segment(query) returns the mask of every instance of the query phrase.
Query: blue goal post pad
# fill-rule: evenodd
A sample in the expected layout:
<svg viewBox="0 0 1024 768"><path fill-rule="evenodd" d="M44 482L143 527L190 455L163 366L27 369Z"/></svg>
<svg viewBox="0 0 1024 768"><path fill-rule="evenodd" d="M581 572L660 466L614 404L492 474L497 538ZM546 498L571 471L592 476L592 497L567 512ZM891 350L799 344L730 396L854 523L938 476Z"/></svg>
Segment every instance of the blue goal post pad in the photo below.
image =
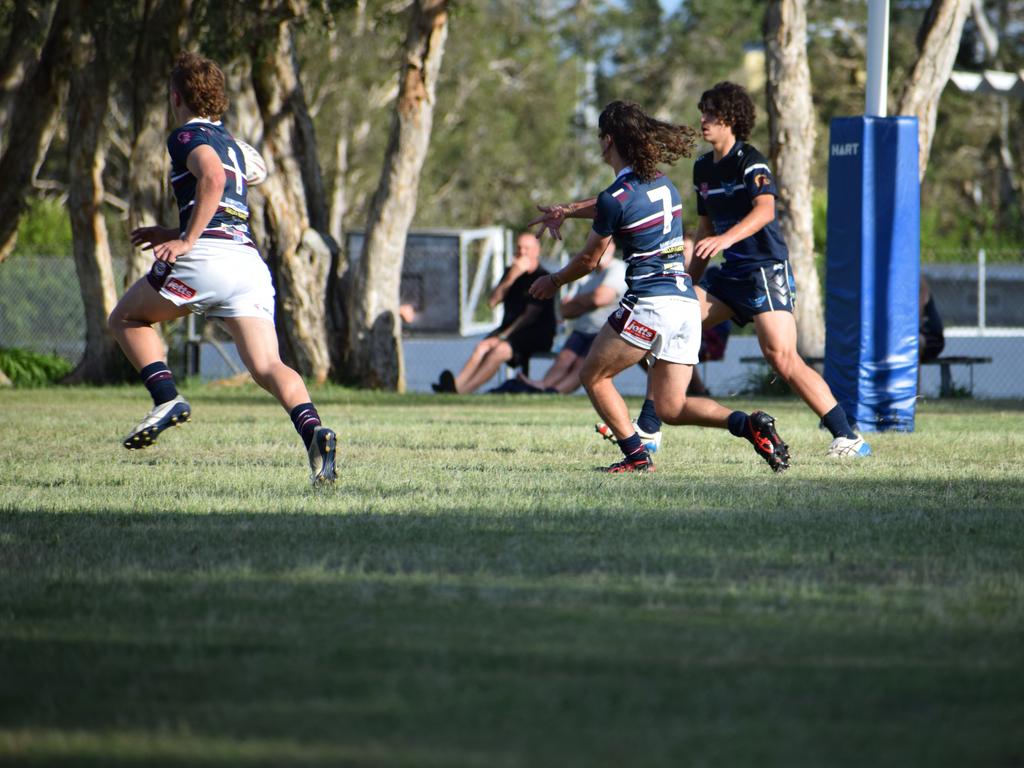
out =
<svg viewBox="0 0 1024 768"><path fill-rule="evenodd" d="M916 117L857 117L833 118L830 126L827 221L825 378L841 406L861 431L913 431L918 373L918 331L920 256L920 186L918 172L918 123Z"/></svg>

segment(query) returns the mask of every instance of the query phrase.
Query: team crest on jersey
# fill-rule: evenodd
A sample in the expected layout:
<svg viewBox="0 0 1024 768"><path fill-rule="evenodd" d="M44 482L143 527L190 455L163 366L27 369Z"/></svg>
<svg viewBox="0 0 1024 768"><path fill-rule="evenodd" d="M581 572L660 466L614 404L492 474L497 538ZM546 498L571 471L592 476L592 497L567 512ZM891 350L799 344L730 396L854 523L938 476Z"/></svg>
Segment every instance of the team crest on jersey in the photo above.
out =
<svg viewBox="0 0 1024 768"><path fill-rule="evenodd" d="M709 194L709 184L706 182L701 182L699 189L699 193L702 198L706 200Z"/></svg>
<svg viewBox="0 0 1024 768"><path fill-rule="evenodd" d="M184 144L188 144L192 139L193 135L190 131L184 131L178 134L178 141Z"/></svg>
<svg viewBox="0 0 1024 768"><path fill-rule="evenodd" d="M766 174L762 173L756 173L754 179L754 184L759 190L764 188L770 184L770 179Z"/></svg>
<svg viewBox="0 0 1024 768"><path fill-rule="evenodd" d="M731 196L734 194L735 190L738 185L731 183L722 181L722 187L723 191L726 196Z"/></svg>

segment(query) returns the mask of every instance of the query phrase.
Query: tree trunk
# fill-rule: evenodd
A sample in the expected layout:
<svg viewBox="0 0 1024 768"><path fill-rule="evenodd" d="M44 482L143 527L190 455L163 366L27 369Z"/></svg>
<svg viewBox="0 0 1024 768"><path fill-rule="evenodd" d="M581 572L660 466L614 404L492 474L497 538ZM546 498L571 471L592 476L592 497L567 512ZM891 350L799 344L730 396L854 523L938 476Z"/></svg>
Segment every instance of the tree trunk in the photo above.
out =
<svg viewBox="0 0 1024 768"><path fill-rule="evenodd" d="M325 234L327 211L317 158L315 138L299 79L290 22L282 21L277 24L275 43L264 52L253 51L252 81L263 124L263 154L268 164L268 179L260 189L264 204L265 253L274 273L282 355L302 373L320 382L326 379L330 366L327 344L326 309L326 285L334 244Z"/></svg>
<svg viewBox="0 0 1024 768"><path fill-rule="evenodd" d="M10 24L11 30L17 30L17 34L11 33L0 67L0 153L6 145L6 129L11 123L11 114L16 95L38 64L42 47L45 43L57 3L53 0L17 0Z"/></svg>
<svg viewBox="0 0 1024 768"><path fill-rule="evenodd" d="M764 19L764 35L767 75L766 92L771 142L770 154L778 186L777 213L782 233L788 246L798 290L796 309L799 352L805 356L821 357L824 349L825 333L821 286L815 263L811 174L816 134L816 111L812 100L810 75L806 49L807 27L805 0L769 0Z"/></svg>
<svg viewBox="0 0 1024 768"><path fill-rule="evenodd" d="M337 246L329 269L327 289L327 327L332 376L339 379L339 372L347 370L347 348L348 332L347 309L349 255L345 238L344 223L349 204L348 183L350 138L352 129L352 97L362 97L354 93L353 66L345 66L337 109L338 134L336 138L334 152L335 158L328 212L328 229ZM332 68L341 69L343 52L338 40L337 24L331 26L329 37L328 61ZM366 0L356 0L352 35L357 39L366 32Z"/></svg>
<svg viewBox="0 0 1024 768"><path fill-rule="evenodd" d="M919 34L919 55L905 85L897 107L897 114L917 117L919 121L919 176L924 178L935 128L939 100L952 71L962 34L964 23L971 9L972 0L933 0Z"/></svg>
<svg viewBox="0 0 1024 768"><path fill-rule="evenodd" d="M107 319L117 300L108 235L102 212L104 191L103 176L107 143L104 137L104 121L109 109L111 85L109 53L110 43L103 34L110 26L100 13L90 19L82 0L77 0L74 4L71 45L72 69L68 104L69 168L69 209L73 240L73 253L85 312L86 346L82 360L65 381L69 383L100 383L123 379L126 372L125 358L107 328Z"/></svg>
<svg viewBox="0 0 1024 768"><path fill-rule="evenodd" d="M405 384L399 320L400 283L406 236L415 212L419 178L430 141L437 79L443 56L448 27L447 0L414 0L399 80L399 93L380 181L371 203L364 244L359 261L352 269L348 306L349 376L363 386L404 391Z"/></svg>
<svg viewBox="0 0 1024 768"><path fill-rule="evenodd" d="M63 0L58 5L37 65L15 94L10 114L6 146L0 161L0 238L0 263L4 260L14 248L19 220L27 205L25 195L47 147L64 98L69 66L70 24L69 0Z"/></svg>
<svg viewBox="0 0 1024 768"><path fill-rule="evenodd" d="M160 223L171 224L177 221L177 212L172 204L168 188L169 159L165 146L168 129L168 113L167 84L175 55L180 48L185 32L184 27L191 5L191 0L144 0L142 16L141 31L136 40L131 83L131 96L133 133L129 161L129 230L142 226ZM132 247L124 283L128 287L147 272L153 261L151 252Z"/></svg>

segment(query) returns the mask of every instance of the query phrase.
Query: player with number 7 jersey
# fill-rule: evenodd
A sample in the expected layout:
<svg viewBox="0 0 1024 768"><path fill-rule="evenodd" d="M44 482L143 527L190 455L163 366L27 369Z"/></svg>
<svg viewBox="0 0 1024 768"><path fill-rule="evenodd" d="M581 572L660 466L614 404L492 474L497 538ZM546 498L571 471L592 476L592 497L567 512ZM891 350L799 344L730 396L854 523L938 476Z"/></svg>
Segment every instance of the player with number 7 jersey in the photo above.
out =
<svg viewBox="0 0 1024 768"><path fill-rule="evenodd" d="M692 282L686 271L683 239L682 204L678 190L668 177L659 172L653 179L645 181L628 165L620 171L612 184L598 195L593 229L599 235L612 237L627 266L627 290L622 305L631 308L640 297L671 296L697 301Z"/></svg>
<svg viewBox="0 0 1024 768"><path fill-rule="evenodd" d="M598 433L617 442L625 459L607 469L612 472L652 471L651 455L661 445L660 423L686 424L687 390L701 342L702 306L686 268L680 197L674 185L654 167L660 162L671 164L693 148L693 131L686 126L669 124L646 115L636 104L614 101L603 110L599 122L602 159L616 171L615 181L595 198L564 205L540 206L543 215L534 221L557 237L564 218L593 218L593 227L584 248L564 268L531 286L531 293L541 299L592 269L608 240L612 238L627 264L627 291L617 311L610 316L585 361L580 378L602 420L597 426ZM774 430L774 419L763 412L748 413L724 409L726 425L734 435L747 439L775 472L788 468L789 450ZM637 422L630 422L627 407L611 381L617 373L642 360L650 364L647 396Z"/></svg>

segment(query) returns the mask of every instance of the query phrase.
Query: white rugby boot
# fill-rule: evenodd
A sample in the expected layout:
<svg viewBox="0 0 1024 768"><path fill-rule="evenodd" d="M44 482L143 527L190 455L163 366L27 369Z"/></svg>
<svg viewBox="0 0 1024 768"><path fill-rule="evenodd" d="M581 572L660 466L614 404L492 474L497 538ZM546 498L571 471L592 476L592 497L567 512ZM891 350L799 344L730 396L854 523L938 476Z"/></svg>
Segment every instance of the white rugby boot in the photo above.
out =
<svg viewBox="0 0 1024 768"><path fill-rule="evenodd" d="M659 450L662 438L662 433L660 430L653 433L649 433L641 430L635 421L631 423L641 439L648 453L654 453ZM614 442L617 440L613 432L608 425L603 422L598 422L595 426L595 431L604 439Z"/></svg>
<svg viewBox="0 0 1024 768"><path fill-rule="evenodd" d="M324 426L315 427L313 438L308 449L309 462L311 473L310 477L311 483L314 487L335 482L336 476L336 447L337 439L334 431Z"/></svg>
<svg viewBox="0 0 1024 768"><path fill-rule="evenodd" d="M829 448L826 455L833 458L864 458L872 455L872 451L870 446L860 435L856 439L852 439L840 436L834 439Z"/></svg>
<svg viewBox="0 0 1024 768"><path fill-rule="evenodd" d="M183 396L179 395L174 399L154 407L150 412L122 441L123 446L128 449L143 449L153 444L162 431L172 426L178 426L191 420L191 407Z"/></svg>

